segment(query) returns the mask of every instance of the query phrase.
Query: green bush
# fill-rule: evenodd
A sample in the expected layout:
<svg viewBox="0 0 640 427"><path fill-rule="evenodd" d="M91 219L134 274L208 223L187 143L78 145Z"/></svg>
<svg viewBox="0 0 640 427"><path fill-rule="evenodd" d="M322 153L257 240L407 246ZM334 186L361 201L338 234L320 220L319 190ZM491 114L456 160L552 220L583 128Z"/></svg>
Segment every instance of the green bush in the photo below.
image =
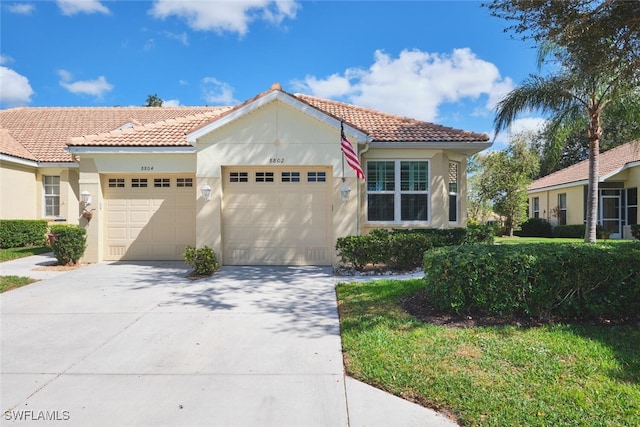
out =
<svg viewBox="0 0 640 427"><path fill-rule="evenodd" d="M40 246L45 244L47 228L47 222L43 220L0 220L0 248L12 248L30 246Z"/></svg>
<svg viewBox="0 0 640 427"><path fill-rule="evenodd" d="M585 224L576 224L572 225L560 225L553 227L553 237L558 238L584 238L586 228ZM602 238L602 234L603 230L602 226L596 224L596 234L597 238Z"/></svg>
<svg viewBox="0 0 640 427"><path fill-rule="evenodd" d="M565 319L585 319L599 317L617 319L635 316L640 312L640 242L612 245L576 244L469 245L436 249L425 253L423 266L425 274L426 291L433 303L442 310L459 314L513 317L525 316L540 319L559 317Z"/></svg>
<svg viewBox="0 0 640 427"><path fill-rule="evenodd" d="M194 268L193 275L200 276L209 276L219 269L219 264L215 252L210 247L206 246L199 249L189 246L187 246L183 255L186 263Z"/></svg>
<svg viewBox="0 0 640 427"><path fill-rule="evenodd" d="M521 224L521 229L514 234L523 237L552 237L553 233L551 224L545 219L541 218L530 218Z"/></svg>
<svg viewBox="0 0 640 427"><path fill-rule="evenodd" d="M72 264L76 264L84 254L86 247L86 230L81 227L73 225L53 225L50 230L55 238L52 244L53 253L59 264L63 265Z"/></svg>
<svg viewBox="0 0 640 427"><path fill-rule="evenodd" d="M640 226L639 224L635 224L630 226L632 235L634 238L640 240Z"/></svg>
<svg viewBox="0 0 640 427"><path fill-rule="evenodd" d="M424 252L433 248L445 246L485 242L493 243L493 235L491 227L475 225L468 228L440 229L397 229L393 230L379 229L372 230L368 235L358 236L348 236L337 239L336 249L342 264L350 265L357 270L361 270L367 265L384 265L394 269L413 269L421 265Z"/></svg>

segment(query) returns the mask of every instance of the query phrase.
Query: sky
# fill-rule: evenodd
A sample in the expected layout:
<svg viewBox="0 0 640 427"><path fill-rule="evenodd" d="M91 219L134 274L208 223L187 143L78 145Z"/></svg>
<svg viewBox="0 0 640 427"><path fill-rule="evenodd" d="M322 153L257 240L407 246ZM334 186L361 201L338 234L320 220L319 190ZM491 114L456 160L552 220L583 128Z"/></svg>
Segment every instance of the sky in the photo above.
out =
<svg viewBox="0 0 640 427"><path fill-rule="evenodd" d="M164 106L235 105L267 90L277 81L286 92L317 96L492 136L495 103L532 73L538 73L534 46L503 32L508 22L492 17L480 1L279 1L257 0L196 1L164 0L145 1L103 0L42 0L38 1L0 0L0 108L59 106L142 106L153 93L164 101ZM516 119L510 131L518 132L539 127L543 119L532 113ZM504 146L509 133L502 131L493 147Z"/></svg>

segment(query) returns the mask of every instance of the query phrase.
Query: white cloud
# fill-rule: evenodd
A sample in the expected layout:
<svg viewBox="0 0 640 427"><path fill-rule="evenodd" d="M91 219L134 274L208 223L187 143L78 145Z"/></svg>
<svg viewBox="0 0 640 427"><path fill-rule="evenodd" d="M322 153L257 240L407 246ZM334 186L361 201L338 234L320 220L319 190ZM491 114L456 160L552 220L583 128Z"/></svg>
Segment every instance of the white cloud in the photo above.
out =
<svg viewBox="0 0 640 427"><path fill-rule="evenodd" d="M234 99L233 94L234 90L233 87L226 83L220 81L213 77L207 77L202 80L201 86L203 97L207 104L220 105L233 105L238 103L238 101Z"/></svg>
<svg viewBox="0 0 640 427"><path fill-rule="evenodd" d="M0 66L0 104L11 107L16 106L21 106L29 104L32 96L34 92L27 78L19 74L15 71L4 66Z"/></svg>
<svg viewBox="0 0 640 427"><path fill-rule="evenodd" d="M179 100L168 100L164 101L163 99L163 104L161 105L168 107L177 107L181 105Z"/></svg>
<svg viewBox="0 0 640 427"><path fill-rule="evenodd" d="M189 46L189 42L188 35L184 32L179 34L170 32L165 30L162 34L166 37L170 39L179 41L179 42L185 46Z"/></svg>
<svg viewBox="0 0 640 427"><path fill-rule="evenodd" d="M540 117L527 117L523 118L515 119L511 124L509 128L501 132L496 136L493 129L488 133L494 141L494 145L492 146L492 150L502 150L507 148L512 137L518 134L531 132L536 133L542 130L547 122L547 119Z"/></svg>
<svg viewBox="0 0 640 427"><path fill-rule="evenodd" d="M90 80L71 82L72 78L71 73L65 70L59 70L58 73L61 79L59 83L64 88L73 94L88 95L100 98L106 93L112 90L114 86L108 82L104 76L100 76L94 80Z"/></svg>
<svg viewBox="0 0 640 427"><path fill-rule="evenodd" d="M356 104L428 121L435 121L438 117L439 107L444 103L455 103L466 99L477 100L481 97L488 98L484 108L488 109L514 86L511 79L501 77L498 69L494 64L478 58L469 48L454 49L450 54L432 53L415 50L403 50L396 59L380 50L375 52L374 62L368 69L354 68L346 70L343 75L335 74L323 79L308 75L304 81L293 82L294 88L322 97L343 97Z"/></svg>
<svg viewBox="0 0 640 427"><path fill-rule="evenodd" d="M110 14L110 10L106 7L98 0L56 0L59 7L63 14L69 16L81 13L91 14L94 13Z"/></svg>
<svg viewBox="0 0 640 427"><path fill-rule="evenodd" d="M237 33L241 35L247 34L249 24L256 20L263 20L279 26L285 18L295 18L299 4L293 1L253 0L214 2L191 0L182 1L168 0L157 0L149 12L153 17L163 19L173 16L186 20L188 24L193 30Z"/></svg>
<svg viewBox="0 0 640 427"><path fill-rule="evenodd" d="M5 65L14 62L13 58L7 55L1 54L0 55L0 65Z"/></svg>
<svg viewBox="0 0 640 427"><path fill-rule="evenodd" d="M8 12L17 14L26 15L30 15L35 9L35 5L31 4L23 3L14 3L16 4L7 5L6 8Z"/></svg>

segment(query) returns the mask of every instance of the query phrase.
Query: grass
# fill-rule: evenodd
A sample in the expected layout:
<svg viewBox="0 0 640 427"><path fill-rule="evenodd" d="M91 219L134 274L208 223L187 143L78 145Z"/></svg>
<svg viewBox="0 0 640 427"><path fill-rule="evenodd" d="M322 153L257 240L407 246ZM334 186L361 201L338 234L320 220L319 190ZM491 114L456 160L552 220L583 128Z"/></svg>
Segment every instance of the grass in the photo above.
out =
<svg viewBox="0 0 640 427"><path fill-rule="evenodd" d="M623 325L607 326L551 324L534 328L522 328L515 326L478 327L457 329L423 323L402 310L399 305L400 299L417 291L422 285L422 280L383 280L363 283L341 284L337 286L345 363L348 373L358 379L429 407L450 411L463 426L640 426L640 327Z"/></svg>
<svg viewBox="0 0 640 427"><path fill-rule="evenodd" d="M40 254L47 253L52 251L51 247L47 246L35 246L31 247L15 248L4 249L0 249L0 262L2 262L20 258Z"/></svg>
<svg viewBox="0 0 640 427"><path fill-rule="evenodd" d="M0 293L1 293L32 283L36 282L37 280L26 277L16 276L0 276Z"/></svg>

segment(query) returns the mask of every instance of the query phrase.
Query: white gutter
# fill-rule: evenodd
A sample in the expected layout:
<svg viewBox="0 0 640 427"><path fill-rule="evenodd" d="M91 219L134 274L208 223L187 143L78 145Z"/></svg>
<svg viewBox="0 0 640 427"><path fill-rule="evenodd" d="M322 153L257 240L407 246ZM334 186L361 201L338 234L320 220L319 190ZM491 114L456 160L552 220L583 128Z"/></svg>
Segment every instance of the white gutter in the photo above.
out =
<svg viewBox="0 0 640 427"><path fill-rule="evenodd" d="M100 147L78 146L68 146L68 151L73 154L192 154L196 152L195 147L186 147L182 146L176 147Z"/></svg>
<svg viewBox="0 0 640 427"><path fill-rule="evenodd" d="M0 160L25 166L34 167L38 167L38 162L6 155L4 154L0 154Z"/></svg>

